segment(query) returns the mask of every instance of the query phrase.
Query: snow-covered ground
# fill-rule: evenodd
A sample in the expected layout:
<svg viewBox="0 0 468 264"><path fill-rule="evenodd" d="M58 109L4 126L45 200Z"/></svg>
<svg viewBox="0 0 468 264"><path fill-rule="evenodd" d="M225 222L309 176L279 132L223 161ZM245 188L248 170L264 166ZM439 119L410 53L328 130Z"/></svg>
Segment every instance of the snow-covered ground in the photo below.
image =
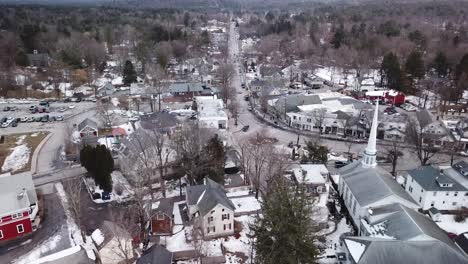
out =
<svg viewBox="0 0 468 264"><path fill-rule="evenodd" d="M93 200L96 203L106 203L114 201L120 202L127 201L132 195L132 189L128 181L123 175L120 171L113 171L111 174L113 187L113 191L110 195L110 199L108 200L97 199ZM99 186L95 185L94 180L90 178L86 178L85 181L88 188L93 193L98 193L102 195L103 191ZM117 192L118 189L121 189L122 191L119 195Z"/></svg>
<svg viewBox="0 0 468 264"><path fill-rule="evenodd" d="M12 171L14 172L24 168L28 163L30 158L31 150L24 141L26 137L25 135L19 137L15 147L11 148L11 152L6 158L2 166L2 171Z"/></svg>
<svg viewBox="0 0 468 264"><path fill-rule="evenodd" d="M344 249L341 248L339 239L341 235L348 232L352 232L352 228L351 226L346 224L346 219L342 218L340 222L338 223L336 231L326 236L326 247L325 252L321 255L326 256L331 255L335 255L336 252L344 252ZM320 261L322 264L322 262L326 263L328 262Z"/></svg>
<svg viewBox="0 0 468 264"><path fill-rule="evenodd" d="M436 222L437 225L441 228L447 232L453 233L458 235L465 232L468 232L468 220L459 223L454 220L455 215L441 215L440 220L440 222Z"/></svg>
<svg viewBox="0 0 468 264"><path fill-rule="evenodd" d="M230 199L235 206L235 213L255 212L261 209L260 202L253 196L249 196L245 197L237 198L232 198Z"/></svg>

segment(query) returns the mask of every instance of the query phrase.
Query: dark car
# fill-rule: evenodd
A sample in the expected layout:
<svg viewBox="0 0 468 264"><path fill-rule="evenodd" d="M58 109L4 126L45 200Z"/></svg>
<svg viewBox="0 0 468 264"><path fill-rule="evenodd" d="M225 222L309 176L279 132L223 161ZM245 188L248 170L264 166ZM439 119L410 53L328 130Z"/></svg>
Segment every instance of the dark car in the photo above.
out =
<svg viewBox="0 0 468 264"><path fill-rule="evenodd" d="M51 116L49 119L50 122L52 122L56 121L56 117L55 116Z"/></svg>
<svg viewBox="0 0 468 264"><path fill-rule="evenodd" d="M244 132L248 131L249 127L249 125L245 125L247 126L244 126L241 130Z"/></svg>
<svg viewBox="0 0 468 264"><path fill-rule="evenodd" d="M49 120L49 115L44 115L41 120L41 122L48 122Z"/></svg>
<svg viewBox="0 0 468 264"><path fill-rule="evenodd" d="M19 124L15 121L14 120L11 124L12 127L17 127L18 125Z"/></svg>
<svg viewBox="0 0 468 264"><path fill-rule="evenodd" d="M7 118L6 117L2 117L4 118L0 119L0 123L3 123L7 121Z"/></svg>
<svg viewBox="0 0 468 264"><path fill-rule="evenodd" d="M346 166L348 163L347 162L339 161L335 161L335 168L340 168Z"/></svg>
<svg viewBox="0 0 468 264"><path fill-rule="evenodd" d="M49 101L42 101L38 104L41 106L49 107Z"/></svg>
<svg viewBox="0 0 468 264"><path fill-rule="evenodd" d="M7 106L3 108L3 111L7 112L5 111L10 111L10 107L7 107Z"/></svg>
<svg viewBox="0 0 468 264"><path fill-rule="evenodd" d="M41 122L42 121L42 117L38 116L37 115L34 119L35 122Z"/></svg>

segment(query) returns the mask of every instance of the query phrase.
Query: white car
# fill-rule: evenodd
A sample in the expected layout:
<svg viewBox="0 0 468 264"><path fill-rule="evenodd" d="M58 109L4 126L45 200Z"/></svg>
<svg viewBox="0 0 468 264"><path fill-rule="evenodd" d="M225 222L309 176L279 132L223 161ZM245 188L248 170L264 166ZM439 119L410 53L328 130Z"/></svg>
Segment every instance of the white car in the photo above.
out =
<svg viewBox="0 0 468 264"><path fill-rule="evenodd" d="M71 105L70 104L69 109L74 109L75 107L75 105Z"/></svg>
<svg viewBox="0 0 468 264"><path fill-rule="evenodd" d="M21 117L20 122L27 122L28 121L28 117Z"/></svg>

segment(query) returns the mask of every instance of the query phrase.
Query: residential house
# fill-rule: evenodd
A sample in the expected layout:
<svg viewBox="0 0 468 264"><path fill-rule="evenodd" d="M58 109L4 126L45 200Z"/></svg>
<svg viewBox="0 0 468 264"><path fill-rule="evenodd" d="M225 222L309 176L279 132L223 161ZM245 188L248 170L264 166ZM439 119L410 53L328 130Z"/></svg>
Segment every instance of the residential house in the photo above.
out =
<svg viewBox="0 0 468 264"><path fill-rule="evenodd" d="M115 93L115 89L111 82L109 82L107 83L96 92L98 92L97 96L102 97L110 96Z"/></svg>
<svg viewBox="0 0 468 264"><path fill-rule="evenodd" d="M405 95L401 92L393 90L376 90L374 91L369 91L365 93L367 99L371 101L382 101L389 104L397 106L399 106L405 103Z"/></svg>
<svg viewBox="0 0 468 264"><path fill-rule="evenodd" d="M30 66L39 67L48 67L50 64L50 58L48 54L46 53L40 53L36 50L34 50L33 53L30 53L26 55Z"/></svg>
<svg viewBox="0 0 468 264"><path fill-rule="evenodd" d="M301 164L292 170L294 178L297 183L306 184L308 193L312 195L316 195L327 192L326 182L329 176L329 172L325 165L321 164Z"/></svg>
<svg viewBox="0 0 468 264"><path fill-rule="evenodd" d="M464 252L467 257L468 255L468 232L466 232L459 235L455 238L455 244Z"/></svg>
<svg viewBox="0 0 468 264"><path fill-rule="evenodd" d="M468 151L468 120L467 118L463 118L457 122L454 132L456 133L456 137L462 150L466 152Z"/></svg>
<svg viewBox="0 0 468 264"><path fill-rule="evenodd" d="M433 207L439 210L458 210L462 206L468 206L468 189L457 181L453 176L455 176L459 174L455 167L445 169L441 169L434 166L423 166L409 171L407 173L405 191L420 205L423 210L428 210Z"/></svg>
<svg viewBox="0 0 468 264"><path fill-rule="evenodd" d="M218 94L218 89L214 87L209 87L201 83L197 82L195 83L175 83L170 85L169 90L172 96L180 100L185 101L190 101L196 96L212 96ZM165 100L169 100L166 97Z"/></svg>
<svg viewBox="0 0 468 264"><path fill-rule="evenodd" d="M207 238L230 235L234 234L234 214L235 206L227 196L224 187L208 178L205 179L205 184L201 185L188 186L186 192L186 203L188 208L187 212L190 220L195 220L201 229L205 238Z"/></svg>
<svg viewBox="0 0 468 264"><path fill-rule="evenodd" d="M78 125L78 131L80 135L81 138L90 137L98 137L98 126L96 122L88 118L87 118L84 120L79 124Z"/></svg>
<svg viewBox="0 0 468 264"><path fill-rule="evenodd" d="M439 120L431 113L426 108L417 112L416 113L416 118L418 122L419 126L421 130L424 135L424 140L423 138L425 144L430 144L436 147L441 147L448 143L453 142L452 136L450 132L440 120Z"/></svg>
<svg viewBox="0 0 468 264"><path fill-rule="evenodd" d="M150 114L140 116L140 121L136 125L137 128L141 128L152 131L156 130L160 132L168 135L172 135L177 129L180 125L180 121L178 120L176 115L166 112L155 112Z"/></svg>
<svg viewBox="0 0 468 264"><path fill-rule="evenodd" d="M343 238L343 243L347 251L349 261L343 263L370 264L388 264L401 263L424 264L455 263L459 264L468 262L466 255L454 244L445 231L441 229L429 218L412 209L400 204L389 204L367 210L366 215L360 220L360 237L351 236Z"/></svg>
<svg viewBox="0 0 468 264"><path fill-rule="evenodd" d="M30 172L25 172L17 174L6 173L0 175L0 242L14 239L26 235L31 234L37 227L40 218L36 218L39 210L38 200L31 174Z"/></svg>
<svg viewBox="0 0 468 264"><path fill-rule="evenodd" d="M148 249L144 253L136 262L136 264L172 264L174 260L174 258L173 253L168 250L160 245L155 244Z"/></svg>
<svg viewBox="0 0 468 264"><path fill-rule="evenodd" d="M102 263L123 263L126 261L126 257L131 260L135 255L133 249L133 242L132 235L128 232L127 227L124 228L120 225L110 221L105 220L100 227L101 228L94 230L91 236L97 247L99 254Z"/></svg>
<svg viewBox="0 0 468 264"><path fill-rule="evenodd" d="M173 213L174 203L172 199L166 198L159 201L152 205L152 209L151 230L152 235L172 235L172 231L174 224L173 217Z"/></svg>
<svg viewBox="0 0 468 264"><path fill-rule="evenodd" d="M220 99L215 96L198 96L194 98L197 106L198 118L200 123L209 128L223 129L227 129L228 125L228 117L225 111L224 106L224 102Z"/></svg>
<svg viewBox="0 0 468 264"><path fill-rule="evenodd" d="M340 177L339 179L338 190L351 217L357 228L360 228L360 222L370 208L396 203L404 205L410 208L420 208L414 201L397 182L393 179L391 174L378 166L376 161L377 151L376 147L378 120L378 104L374 112L372 125L367 146L362 159L347 165L339 170Z"/></svg>
<svg viewBox="0 0 468 264"><path fill-rule="evenodd" d="M395 115L385 115L383 116L381 126L379 126L383 135L383 139L391 141L396 140L394 141L402 142L405 140L406 134L406 130L407 116L405 115L397 115L393 114Z"/></svg>
<svg viewBox="0 0 468 264"><path fill-rule="evenodd" d="M250 82L249 87L251 92L260 93L265 89L266 89L272 86L270 82L265 80L261 80L255 79Z"/></svg>

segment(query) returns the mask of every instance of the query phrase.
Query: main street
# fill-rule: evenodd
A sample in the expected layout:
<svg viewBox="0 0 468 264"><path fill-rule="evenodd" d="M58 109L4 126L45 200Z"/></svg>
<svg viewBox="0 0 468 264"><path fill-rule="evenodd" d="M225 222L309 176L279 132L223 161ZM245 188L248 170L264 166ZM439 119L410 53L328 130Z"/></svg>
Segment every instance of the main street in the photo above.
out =
<svg viewBox="0 0 468 264"><path fill-rule="evenodd" d="M297 133L277 128L263 122L250 111L248 109L250 103L244 100L244 96L247 95L247 90L241 88L242 78L241 74L244 70L241 63L242 56L239 44L239 34L238 29L235 25L235 21L230 23L228 46L229 62L233 65L235 73L231 81L231 85L235 92L238 102L240 106L238 122L238 131L232 133L234 144L239 142L255 135L258 133L276 138L279 144L286 145L290 142L297 142L298 137ZM415 153L409 148L402 148L401 151L403 155L399 158L397 168L400 172L418 167L420 163ZM346 143L342 141L324 139L320 139L322 144L328 147L330 151L340 153L349 151ZM447 165L450 161L449 155L439 154L433 160L434 163ZM354 143L351 148L352 153L360 154L364 152L367 144L361 143ZM378 145L378 152L380 156L386 156L387 151L383 145ZM299 144L303 145L310 138L306 136L299 136ZM249 130L245 132L240 131L241 127L249 125ZM391 171L390 164L382 164L381 166ZM456 160L468 159L464 157L457 157ZM234 127L234 123L232 122L231 128Z"/></svg>

